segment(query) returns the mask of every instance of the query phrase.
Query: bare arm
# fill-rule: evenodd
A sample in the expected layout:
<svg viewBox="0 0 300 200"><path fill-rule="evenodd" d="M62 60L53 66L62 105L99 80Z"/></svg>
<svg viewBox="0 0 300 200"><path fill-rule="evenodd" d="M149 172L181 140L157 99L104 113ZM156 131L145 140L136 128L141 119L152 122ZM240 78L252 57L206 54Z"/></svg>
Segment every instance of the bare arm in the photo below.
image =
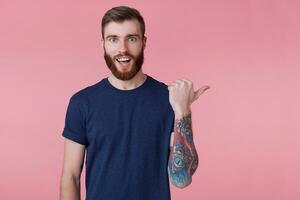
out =
<svg viewBox="0 0 300 200"><path fill-rule="evenodd" d="M192 181L192 176L196 170L198 166L198 157L197 152L194 145L193 139L191 119L191 111L182 116L175 116L174 131L172 134L171 142L169 159L168 166L168 171L171 182L175 187L183 188L189 185Z"/></svg>
<svg viewBox="0 0 300 200"><path fill-rule="evenodd" d="M83 166L84 162L85 150L85 146L75 142L66 138L65 137L64 146L64 153L63 166L60 183L60 200L80 200L80 179Z"/></svg>

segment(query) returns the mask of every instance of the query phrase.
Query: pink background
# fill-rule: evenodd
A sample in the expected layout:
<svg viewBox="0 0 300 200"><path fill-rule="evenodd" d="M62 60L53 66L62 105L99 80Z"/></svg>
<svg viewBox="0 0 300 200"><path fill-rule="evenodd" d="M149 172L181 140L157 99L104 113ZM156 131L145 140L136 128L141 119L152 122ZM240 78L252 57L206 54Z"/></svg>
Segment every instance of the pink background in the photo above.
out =
<svg viewBox="0 0 300 200"><path fill-rule="evenodd" d="M192 106L195 144L199 154L200 164L189 187L182 189L171 186L172 200L188 199L193 200L293 200L300 199L300 148L299 107L300 97L300 38L300 5L298 0L263 0L241 1L236 0L174 1L102 1L36 0L18 1L0 0L0 89L1 93L0 116L1 129L0 136L0 200L37 199L49 200L58 199L60 175L62 167L63 151L63 140L62 133L67 104L71 95L80 89L97 82L110 72L107 68L103 59L103 52L100 45L100 22L105 10L118 5L130 5L140 10L146 21L146 34L148 38L145 56L144 72L166 83L182 77L192 80L196 89L206 84L212 86ZM82 196L85 196L83 174L82 183Z"/></svg>

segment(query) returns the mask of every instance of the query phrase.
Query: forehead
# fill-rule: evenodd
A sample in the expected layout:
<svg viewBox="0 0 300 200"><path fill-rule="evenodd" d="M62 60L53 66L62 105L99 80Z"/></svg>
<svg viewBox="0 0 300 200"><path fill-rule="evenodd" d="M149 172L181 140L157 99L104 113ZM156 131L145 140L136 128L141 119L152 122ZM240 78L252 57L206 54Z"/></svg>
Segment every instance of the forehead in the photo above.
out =
<svg viewBox="0 0 300 200"><path fill-rule="evenodd" d="M139 20L133 19L131 20L127 20L120 22L116 22L112 21L105 25L104 30L104 37L108 36L109 35L116 35L122 37L124 37L129 34L137 34L142 35L140 25L138 21Z"/></svg>

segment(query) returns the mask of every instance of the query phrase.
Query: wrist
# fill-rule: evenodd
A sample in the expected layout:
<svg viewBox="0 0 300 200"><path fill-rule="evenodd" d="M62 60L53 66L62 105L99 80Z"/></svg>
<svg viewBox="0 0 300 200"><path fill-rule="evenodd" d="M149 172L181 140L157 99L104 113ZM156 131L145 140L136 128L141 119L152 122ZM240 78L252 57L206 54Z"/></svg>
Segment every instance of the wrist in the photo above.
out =
<svg viewBox="0 0 300 200"><path fill-rule="evenodd" d="M191 109L189 108L185 109L179 111L178 109L178 111L174 111L175 115L175 119L180 119L184 117L190 113L191 113Z"/></svg>

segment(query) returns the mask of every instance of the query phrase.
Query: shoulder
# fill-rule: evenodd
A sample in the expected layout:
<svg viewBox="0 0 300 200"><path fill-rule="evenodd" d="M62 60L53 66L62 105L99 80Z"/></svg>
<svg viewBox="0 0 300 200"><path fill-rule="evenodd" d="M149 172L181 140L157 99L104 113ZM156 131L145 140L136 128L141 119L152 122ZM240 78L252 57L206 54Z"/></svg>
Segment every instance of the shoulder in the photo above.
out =
<svg viewBox="0 0 300 200"><path fill-rule="evenodd" d="M75 90L75 92L71 95L70 100L76 102L80 104L87 104L89 100L89 99L93 99L95 96L95 95L99 94L99 89L100 91L102 90L103 80L102 78L102 80L98 82L84 87L80 89Z"/></svg>
<svg viewBox="0 0 300 200"><path fill-rule="evenodd" d="M163 82L151 76L150 78L151 78L153 82L157 89L160 89L164 91L168 91L168 86Z"/></svg>
<svg viewBox="0 0 300 200"><path fill-rule="evenodd" d="M169 92L167 84L166 84L162 81L158 80L154 78L152 78L153 85L151 93L152 96L162 103L167 107L171 106L169 104Z"/></svg>

